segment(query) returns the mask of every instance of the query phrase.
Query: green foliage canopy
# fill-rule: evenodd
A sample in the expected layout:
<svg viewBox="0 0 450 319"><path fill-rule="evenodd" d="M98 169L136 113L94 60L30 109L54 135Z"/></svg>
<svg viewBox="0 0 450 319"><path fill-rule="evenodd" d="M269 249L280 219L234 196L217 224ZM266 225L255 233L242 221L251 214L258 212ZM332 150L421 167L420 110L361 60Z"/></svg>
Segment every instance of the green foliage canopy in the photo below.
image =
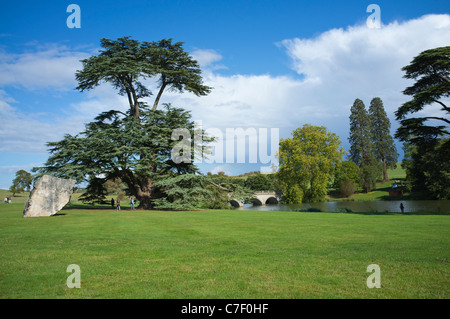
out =
<svg viewBox="0 0 450 319"><path fill-rule="evenodd" d="M376 143L377 137L374 138L374 135L378 134L372 126L371 119L380 123L375 123L376 126L382 127L386 126L386 121L382 121L382 104L380 99L376 98L371 101L372 108L370 117L362 100L358 99L355 100L351 108L350 121L350 137L349 135L350 150L349 159L358 165L360 169L360 175L359 182L360 186L368 192L375 186L377 179L381 172L381 166L379 166L376 156ZM382 158L381 154L379 154L378 158ZM381 136L385 136L384 132Z"/></svg>
<svg viewBox="0 0 450 319"><path fill-rule="evenodd" d="M414 58L409 65L402 68L405 73L404 78L415 80L414 84L403 91L405 95L412 96L411 100L406 102L395 111L396 118L401 124L396 133L396 137L403 141L410 141L415 144L436 141L440 137L448 138L450 134L448 130L450 123L449 115L450 109L444 102L450 95L450 46L447 46L424 51ZM427 116L406 118L407 116L423 110L427 105L438 104L443 112L442 116Z"/></svg>
<svg viewBox="0 0 450 319"><path fill-rule="evenodd" d="M387 171L388 168L395 168L397 163L398 155L393 139L390 133L390 121L384 109L383 102L379 97L374 97L371 101L369 108L369 116L372 141L373 143L374 155L377 160L382 163L383 171L383 177L384 181L388 181L389 179Z"/></svg>
<svg viewBox="0 0 450 319"><path fill-rule="evenodd" d="M140 207L148 209L154 207L155 199L169 195L155 185L155 179L176 174L196 174L197 168L192 164L194 157L203 156L207 153L206 144L213 140L202 133L203 139L198 142L189 140L194 134L194 125L187 111L167 105L165 110L156 110L164 90L168 89L180 92L189 91L199 96L208 94L212 88L203 85L199 64L183 48L181 42L173 43L171 38L153 42L140 42L129 37L123 37L116 40L100 39L102 49L98 55L82 60L83 69L77 71L75 75L78 82L77 90L82 91L93 89L104 82L109 83L122 95L127 96L129 104L129 112L125 113L115 110L102 113L96 117L94 122L88 123L84 131L74 136L67 134L62 141L47 143L51 155L44 167L33 169L41 175L47 173L57 176L89 182L84 198L88 202L103 201L106 192L105 181L119 179L126 184L126 192L135 197L140 202ZM188 130L190 136L180 155L192 161L177 161L172 159L172 152L178 141L171 139L174 130ZM154 102L153 108L149 110L143 99L153 94L142 82L150 78L157 78L159 90Z"/></svg>
<svg viewBox="0 0 450 319"><path fill-rule="evenodd" d="M411 143L404 143L405 157L401 164L406 171L408 180L412 185L412 190L417 194L424 198L431 199L450 199L450 174L450 156L449 139L442 139L437 143L426 146L422 145L417 146Z"/></svg>
<svg viewBox="0 0 450 319"><path fill-rule="evenodd" d="M280 166L278 174L278 178L283 186L284 195L292 193L291 203L300 201L319 201L323 199L327 193L327 187L331 177L337 165L341 162L344 151L341 146L341 142L336 134L327 131L325 127L306 124L304 126L295 130L292 138L283 139L280 141L279 156L279 160Z"/></svg>
<svg viewBox="0 0 450 319"><path fill-rule="evenodd" d="M141 112L141 119L139 123L129 116L124 116L118 112L112 111L101 113L94 122L88 123L84 131L75 136L67 135L61 141L47 143L51 155L43 167L34 169L41 174L48 173L56 176L75 179L79 182L86 181L91 183L88 189L103 192L104 186L100 186L108 180L119 178L127 185L128 193L136 198L144 208L153 208L153 199L164 195L154 186L154 178L174 174L195 174L198 170L193 163L193 156L190 163L184 162L177 163L172 160L171 151L178 141L171 138L171 134L175 129L184 128L188 130L193 137L195 127L190 118L190 113L180 108L175 108L170 105L165 105L165 110L148 110ZM203 138L200 145L191 144L191 154L194 154L194 148L199 149L207 148L206 144L214 140L203 133Z"/></svg>
<svg viewBox="0 0 450 319"><path fill-rule="evenodd" d="M257 191L263 191L274 190L274 185L273 178L266 174L262 174L258 172L258 173L250 175L247 177L244 183L244 186L247 187L252 190Z"/></svg>
<svg viewBox="0 0 450 319"><path fill-rule="evenodd" d="M412 183L412 188L415 192L432 199L450 199L450 194L449 190L450 180L450 134L448 130L450 123L450 108L445 104L450 95L450 46L427 50L422 52L412 60L410 64L402 68L405 73L404 78L415 80L414 84L403 91L404 94L413 97L396 110L396 117L400 122L400 126L397 130L396 137L403 141L406 152L402 165L406 169L408 178ZM441 115L414 117L411 115L422 110L427 106L432 104L440 106Z"/></svg>
<svg viewBox="0 0 450 319"><path fill-rule="evenodd" d="M199 96L208 94L212 89L203 84L199 64L182 48L183 42L172 43L172 39L163 39L159 41L141 43L128 37L123 37L116 40L112 40L104 38L99 41L102 49L98 55L82 60L83 68L75 73L78 83L77 90L83 91L92 89L104 82L110 83L122 95L127 95L130 108L130 115L139 120L140 109L146 106L142 99L151 96L152 92L141 82L146 79L157 77L159 85L159 90L153 105L153 110L156 110L161 97L166 88L181 92L185 90L193 93Z"/></svg>
<svg viewBox="0 0 450 319"><path fill-rule="evenodd" d="M350 121L350 134L348 138L350 145L349 159L361 167L362 159L369 154L372 154L373 149L371 133L371 128L369 116L364 104L362 100L356 99L353 104L351 108Z"/></svg>
<svg viewBox="0 0 450 319"><path fill-rule="evenodd" d="M31 187L32 181L33 180L32 175L28 172L24 170L20 170L16 172L16 176L14 179L10 188L10 191L14 193L20 193L24 191L29 191Z"/></svg>
<svg viewBox="0 0 450 319"><path fill-rule="evenodd" d="M359 168L354 162L350 161L344 161L340 163L339 163L335 171L334 177L334 181L333 185L335 188L339 188L342 183L347 180L352 182L356 184L358 184L360 180L360 170Z"/></svg>

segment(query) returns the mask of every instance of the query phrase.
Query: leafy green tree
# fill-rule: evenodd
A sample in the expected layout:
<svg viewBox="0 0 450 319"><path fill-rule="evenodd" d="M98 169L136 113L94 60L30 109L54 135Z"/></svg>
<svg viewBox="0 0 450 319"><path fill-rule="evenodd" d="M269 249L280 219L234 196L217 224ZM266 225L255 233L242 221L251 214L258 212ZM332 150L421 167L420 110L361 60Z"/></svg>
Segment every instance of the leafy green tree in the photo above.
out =
<svg viewBox="0 0 450 319"><path fill-rule="evenodd" d="M179 140L172 140L171 135L175 129L184 128L193 136L194 132L194 123L190 119L190 112L167 105L165 110L146 110L141 113L141 120L139 124L133 117L123 115L114 111L106 112L99 115L94 122L88 123L84 131L75 136L67 135L61 141L47 143L51 155L43 167L34 169L41 174L48 173L56 176L75 179L79 182L88 181L91 185L88 190L100 190L97 194L101 197L105 181L120 178L127 186L129 194L135 197L139 202L141 208L148 209L153 208L153 199L165 196L154 184L155 179L174 174L195 174L198 170L193 164L193 158L188 162L174 162L170 154ZM213 140L204 135L201 145L190 144L190 154L194 154L194 148L204 148L205 144ZM101 181L102 186L97 188Z"/></svg>
<svg viewBox="0 0 450 319"><path fill-rule="evenodd" d="M417 145L406 143L404 147L405 151L405 156L402 162L402 166L406 171L408 180L412 185L412 191L424 198L435 199L450 199L450 188L447 186L450 185L450 148L448 148L449 139L441 139L438 143L429 145L423 144Z"/></svg>
<svg viewBox="0 0 450 319"><path fill-rule="evenodd" d="M209 184L205 186L208 191L208 195L204 200L201 206L202 208L217 209L228 209L232 206L228 205L229 200L228 193L212 184Z"/></svg>
<svg viewBox="0 0 450 319"><path fill-rule="evenodd" d="M371 125L368 113L362 100L356 99L353 104L351 108L350 121L350 131L349 140L350 146L349 159L351 160L360 167L364 157L370 155L368 154L373 154L373 146L371 132Z"/></svg>
<svg viewBox="0 0 450 319"><path fill-rule="evenodd" d="M302 188L298 185L296 184L292 184L294 185L286 186L284 191L283 194L283 202L287 204L299 204L303 202L304 193Z"/></svg>
<svg viewBox="0 0 450 319"><path fill-rule="evenodd" d="M425 190L427 198L440 199L450 199L450 146L450 139L446 138L441 138L437 144L430 146L430 150L426 152L416 153L415 155L419 163L415 169L422 167L421 173L424 175L424 184L422 189Z"/></svg>
<svg viewBox="0 0 450 319"><path fill-rule="evenodd" d="M32 182L32 176L31 174L24 170L20 170L16 172L16 176L14 179L10 188L10 191L14 193L20 193L24 191L30 191L31 186Z"/></svg>
<svg viewBox="0 0 450 319"><path fill-rule="evenodd" d="M203 133L203 139L198 146L195 140L191 143L189 138L194 136L194 124L190 119L190 113L180 108L176 108L166 104L166 110L156 109L164 90L169 89L181 92L188 91L200 96L208 94L212 88L203 85L199 65L183 50L181 42L173 43L171 39L154 42L140 42L127 37L115 40L101 39L101 50L99 54L82 61L83 68L75 73L79 91L91 90L103 82L109 83L122 95L127 96L130 108L127 114L113 110L102 113L96 117L94 122L88 123L84 131L75 136L67 135L60 141L47 143L51 155L44 167L34 169L41 174L48 173L58 176L89 182L85 199L90 200L102 200L104 193L104 183L108 180L119 178L126 184L128 193L136 198L141 208L149 209L154 206L154 199L170 195L155 186L155 180L162 176L173 174L194 174L198 169L192 164L194 157L203 156L206 152L206 144L214 140ZM170 138L177 129L189 134L188 146L182 148L181 161L173 158L172 153L179 142ZM159 81L159 91L151 110L142 100L153 94L143 83L143 80L154 77Z"/></svg>
<svg viewBox="0 0 450 319"><path fill-rule="evenodd" d="M382 100L378 97L372 98L369 108L369 118L371 125L371 136L374 147L374 155L376 159L382 163L383 171L383 179L385 182L389 180L388 173L388 168L395 168L397 163L398 155L393 139L390 133L390 121L385 112Z"/></svg>
<svg viewBox="0 0 450 319"><path fill-rule="evenodd" d="M107 195L115 195L119 193L124 192L127 188L120 178L117 178L108 180L104 183L104 187L105 187Z"/></svg>
<svg viewBox="0 0 450 319"><path fill-rule="evenodd" d="M381 174L381 167L376 159L372 154L367 154L369 155L364 156L361 163L360 168L360 178L359 185L363 188L365 192L370 192L375 186L377 181Z"/></svg>
<svg viewBox="0 0 450 319"><path fill-rule="evenodd" d="M356 186L354 182L350 180L345 180L342 182L341 183L339 187L341 197L348 197L354 194L356 190Z"/></svg>
<svg viewBox="0 0 450 319"><path fill-rule="evenodd" d="M344 161L338 165L335 173L333 186L336 188L339 188L341 184L345 181L350 181L356 184L359 184L360 178L360 170L359 168L354 162L350 161Z"/></svg>
<svg viewBox="0 0 450 319"><path fill-rule="evenodd" d="M259 172L253 175L249 175L245 181L244 186L255 191L261 191L274 190L274 184L272 179L266 174L262 174Z"/></svg>
<svg viewBox="0 0 450 319"><path fill-rule="evenodd" d="M211 175L190 174L176 175L172 174L172 176L162 176L155 180L155 185L161 189L167 196L155 199L155 208L168 209L194 209L199 208L222 209L230 208L228 201L232 198L243 202L249 200L253 194L253 191L236 183L233 179L221 180L221 182Z"/></svg>
<svg viewBox="0 0 450 319"><path fill-rule="evenodd" d="M278 178L284 186L283 192L285 197L289 197L289 193L293 193L291 197L297 200L301 197L304 202L323 200L327 193L327 187L333 173L337 165L341 162L344 151L341 146L341 142L336 134L327 131L325 127L306 124L301 128L294 130L292 138L283 139L280 141L279 156L279 160L280 166L278 174Z"/></svg>
<svg viewBox="0 0 450 319"><path fill-rule="evenodd" d="M119 195L121 200L125 196L128 189L126 185L122 182L120 178L109 179L92 176L93 177L88 178L89 182L84 192L80 197L80 200L85 203L91 204L91 205L108 203L106 197L110 195L117 198Z"/></svg>
<svg viewBox="0 0 450 319"><path fill-rule="evenodd" d="M107 190L105 186L105 180L102 178L98 178L94 176L95 177L93 177L89 179L89 183L84 193L80 196L80 200L85 203L88 203L93 205L98 204L105 204L106 200Z"/></svg>
<svg viewBox="0 0 450 319"><path fill-rule="evenodd" d="M203 175L189 174L175 175L171 174L155 180L155 184L159 189L167 195L154 200L155 204L155 208L170 209L191 209L203 207L206 201L213 197L213 195L206 179Z"/></svg>

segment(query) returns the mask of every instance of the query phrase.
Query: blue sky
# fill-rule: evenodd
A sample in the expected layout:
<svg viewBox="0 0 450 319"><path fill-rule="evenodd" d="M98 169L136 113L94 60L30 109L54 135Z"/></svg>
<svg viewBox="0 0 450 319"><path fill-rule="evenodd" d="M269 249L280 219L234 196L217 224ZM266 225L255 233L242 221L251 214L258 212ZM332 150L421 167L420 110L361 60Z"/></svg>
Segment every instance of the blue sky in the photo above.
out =
<svg viewBox="0 0 450 319"><path fill-rule="evenodd" d="M135 0L123 1L20 1L0 3L0 188L9 188L16 171L40 165L49 157L44 143L61 139L65 133L75 134L98 113L112 108L125 109L128 104L111 87L104 85L92 91L82 93L75 91L74 73L80 66L79 60L95 54L99 47L99 39L129 36L141 41L153 41L168 38L184 42L184 46L202 65L205 83L215 88L207 97L167 93L162 100L192 111L193 119L201 121L204 127L225 133L226 128L278 128L280 138L290 137L292 130L305 124L322 125L340 136L344 148L348 149L348 118L351 105L356 98L361 98L367 107L374 96L380 97L391 120L393 134L398 125L392 114L407 98L401 92L410 82L404 79L400 68L408 64L414 56L427 49L447 45L450 38L450 18L448 1L229 1L139 1ZM224 171L230 175L260 169L261 163L213 163L200 165L203 171ZM81 28L67 28L66 21L68 16L67 5L78 4L81 10ZM369 28L366 22L371 13L365 11L372 2L380 7L381 28ZM257 136L248 136L249 143L255 143ZM437 112L437 108L431 106L424 112Z"/></svg>

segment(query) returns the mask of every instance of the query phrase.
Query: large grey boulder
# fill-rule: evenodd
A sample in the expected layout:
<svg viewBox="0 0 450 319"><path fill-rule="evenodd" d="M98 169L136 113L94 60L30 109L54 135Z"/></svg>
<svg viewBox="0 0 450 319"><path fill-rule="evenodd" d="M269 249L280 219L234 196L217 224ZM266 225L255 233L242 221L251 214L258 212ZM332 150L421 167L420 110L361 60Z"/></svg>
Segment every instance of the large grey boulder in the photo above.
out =
<svg viewBox="0 0 450 319"><path fill-rule="evenodd" d="M34 186L24 207L23 216L26 217L52 216L62 209L69 201L72 194L76 181L74 180L57 178L49 175L45 175L34 181Z"/></svg>

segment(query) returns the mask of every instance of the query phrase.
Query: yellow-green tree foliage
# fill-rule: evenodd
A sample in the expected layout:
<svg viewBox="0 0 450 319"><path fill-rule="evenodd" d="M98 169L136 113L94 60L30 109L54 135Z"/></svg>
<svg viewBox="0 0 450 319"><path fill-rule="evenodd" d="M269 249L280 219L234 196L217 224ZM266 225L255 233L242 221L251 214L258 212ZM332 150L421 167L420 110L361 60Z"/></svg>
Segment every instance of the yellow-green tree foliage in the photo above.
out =
<svg viewBox="0 0 450 319"><path fill-rule="evenodd" d="M319 201L323 200L327 193L327 187L336 167L342 160L344 150L341 146L341 141L337 135L328 131L325 127L306 124L304 126L293 131L293 138L281 139L279 151L279 161L280 165L278 177L283 187L285 201L289 203L310 202Z"/></svg>

